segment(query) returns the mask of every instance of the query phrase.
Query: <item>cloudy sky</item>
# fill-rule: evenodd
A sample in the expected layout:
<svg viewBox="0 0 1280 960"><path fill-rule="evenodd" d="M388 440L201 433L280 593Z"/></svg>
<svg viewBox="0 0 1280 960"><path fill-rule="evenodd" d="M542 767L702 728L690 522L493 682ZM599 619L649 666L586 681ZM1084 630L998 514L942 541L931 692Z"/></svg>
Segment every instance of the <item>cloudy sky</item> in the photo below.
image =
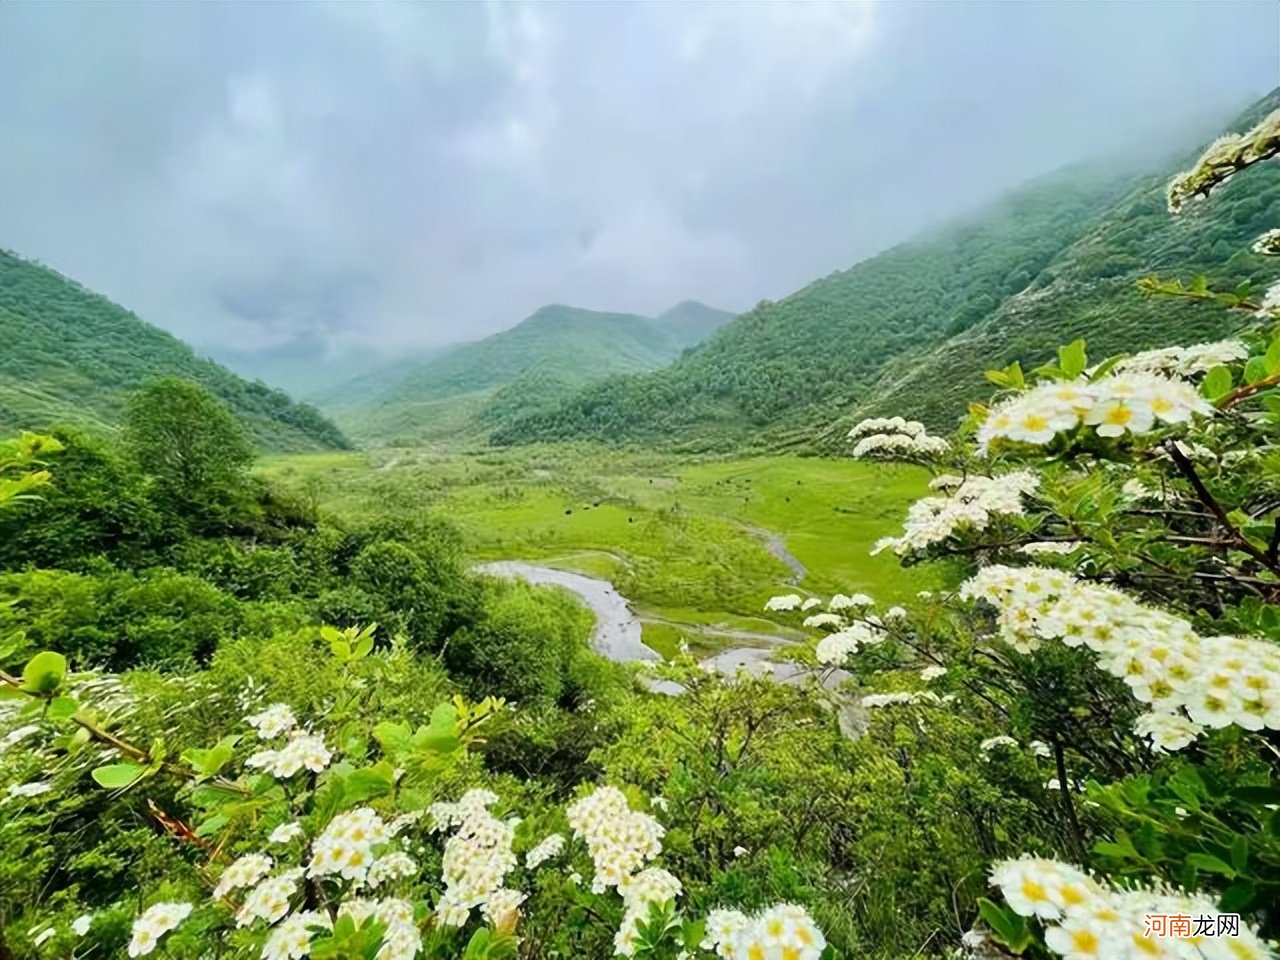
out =
<svg viewBox="0 0 1280 960"><path fill-rule="evenodd" d="M469 339L504 328L547 302L649 313L690 297L735 311L780 296L976 204L1013 183L1083 157L1160 142L1188 123L1201 124L1280 83L1280 5L1260 2L1077 2L645 3L169 2L36 3L0 1L0 245L53 265L210 352L275 348L301 353L371 343L396 348Z"/></svg>

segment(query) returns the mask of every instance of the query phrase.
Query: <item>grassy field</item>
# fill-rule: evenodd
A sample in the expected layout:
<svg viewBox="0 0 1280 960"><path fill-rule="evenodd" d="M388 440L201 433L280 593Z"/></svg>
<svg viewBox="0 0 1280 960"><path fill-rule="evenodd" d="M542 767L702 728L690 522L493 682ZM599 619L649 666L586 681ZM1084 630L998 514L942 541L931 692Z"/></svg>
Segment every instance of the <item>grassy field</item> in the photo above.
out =
<svg viewBox="0 0 1280 960"><path fill-rule="evenodd" d="M320 454L270 458L261 464L262 473L314 495L326 509L353 516L428 510L445 516L462 530L476 559L529 559L613 581L646 620L646 640L667 653L683 639L696 646L722 646L730 633L781 635L787 631L762 613L765 600L777 592L865 592L888 605L941 585L937 569L902 569L893 556L869 557L870 546L881 536L898 530L908 503L925 492L927 475L914 469L841 460L777 456L692 463L667 455L559 445L466 454L404 449L365 454Z"/></svg>

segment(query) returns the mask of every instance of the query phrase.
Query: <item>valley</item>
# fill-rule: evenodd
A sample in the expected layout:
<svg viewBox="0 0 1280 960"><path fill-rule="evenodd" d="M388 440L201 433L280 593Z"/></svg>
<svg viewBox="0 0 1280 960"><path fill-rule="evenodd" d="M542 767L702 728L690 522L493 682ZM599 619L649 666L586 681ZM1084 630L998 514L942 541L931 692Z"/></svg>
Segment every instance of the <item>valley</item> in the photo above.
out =
<svg viewBox="0 0 1280 960"><path fill-rule="evenodd" d="M908 467L789 456L693 460L661 453L625 452L589 444L563 444L504 450L442 452L438 449L400 448L367 453L300 454L265 458L258 467L261 475L312 498L321 508L354 517L427 512L446 517L463 532L468 551L480 561L527 561L609 581L633 603L646 645L670 657L682 643L708 654L736 646L793 641L804 635L766 616L763 605L770 596L797 589L806 594L864 592L887 604L907 602L921 590L937 589L947 578L935 567L903 570L892 555L869 556L875 540L895 530L909 502L926 490L927 473Z"/></svg>

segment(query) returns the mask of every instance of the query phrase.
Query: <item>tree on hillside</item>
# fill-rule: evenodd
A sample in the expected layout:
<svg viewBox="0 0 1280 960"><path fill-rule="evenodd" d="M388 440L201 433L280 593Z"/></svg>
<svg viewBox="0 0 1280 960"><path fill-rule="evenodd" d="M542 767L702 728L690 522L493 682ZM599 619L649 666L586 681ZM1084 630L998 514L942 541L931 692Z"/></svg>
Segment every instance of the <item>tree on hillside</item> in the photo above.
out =
<svg viewBox="0 0 1280 960"><path fill-rule="evenodd" d="M140 467L154 480L156 497L198 527L225 526L239 511L247 496L248 469L255 455L250 432L226 405L205 388L193 382L171 377L159 380L129 397L126 419L126 439Z"/></svg>

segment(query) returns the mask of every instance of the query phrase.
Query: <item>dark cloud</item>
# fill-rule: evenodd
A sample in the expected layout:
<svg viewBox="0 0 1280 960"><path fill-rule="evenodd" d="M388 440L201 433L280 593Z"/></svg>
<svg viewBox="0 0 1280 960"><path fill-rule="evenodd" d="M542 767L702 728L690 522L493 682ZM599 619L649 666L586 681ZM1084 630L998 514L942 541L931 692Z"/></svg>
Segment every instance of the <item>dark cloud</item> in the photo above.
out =
<svg viewBox="0 0 1280 960"><path fill-rule="evenodd" d="M509 326L545 302L652 313L689 296L734 310L780 295L965 209L1022 179L1075 160L1152 141L1231 109L1280 82L1280 9L1273 3L880 3L423 4L371 3L0 4L0 244L54 265L207 350L299 349L443 344Z"/></svg>

